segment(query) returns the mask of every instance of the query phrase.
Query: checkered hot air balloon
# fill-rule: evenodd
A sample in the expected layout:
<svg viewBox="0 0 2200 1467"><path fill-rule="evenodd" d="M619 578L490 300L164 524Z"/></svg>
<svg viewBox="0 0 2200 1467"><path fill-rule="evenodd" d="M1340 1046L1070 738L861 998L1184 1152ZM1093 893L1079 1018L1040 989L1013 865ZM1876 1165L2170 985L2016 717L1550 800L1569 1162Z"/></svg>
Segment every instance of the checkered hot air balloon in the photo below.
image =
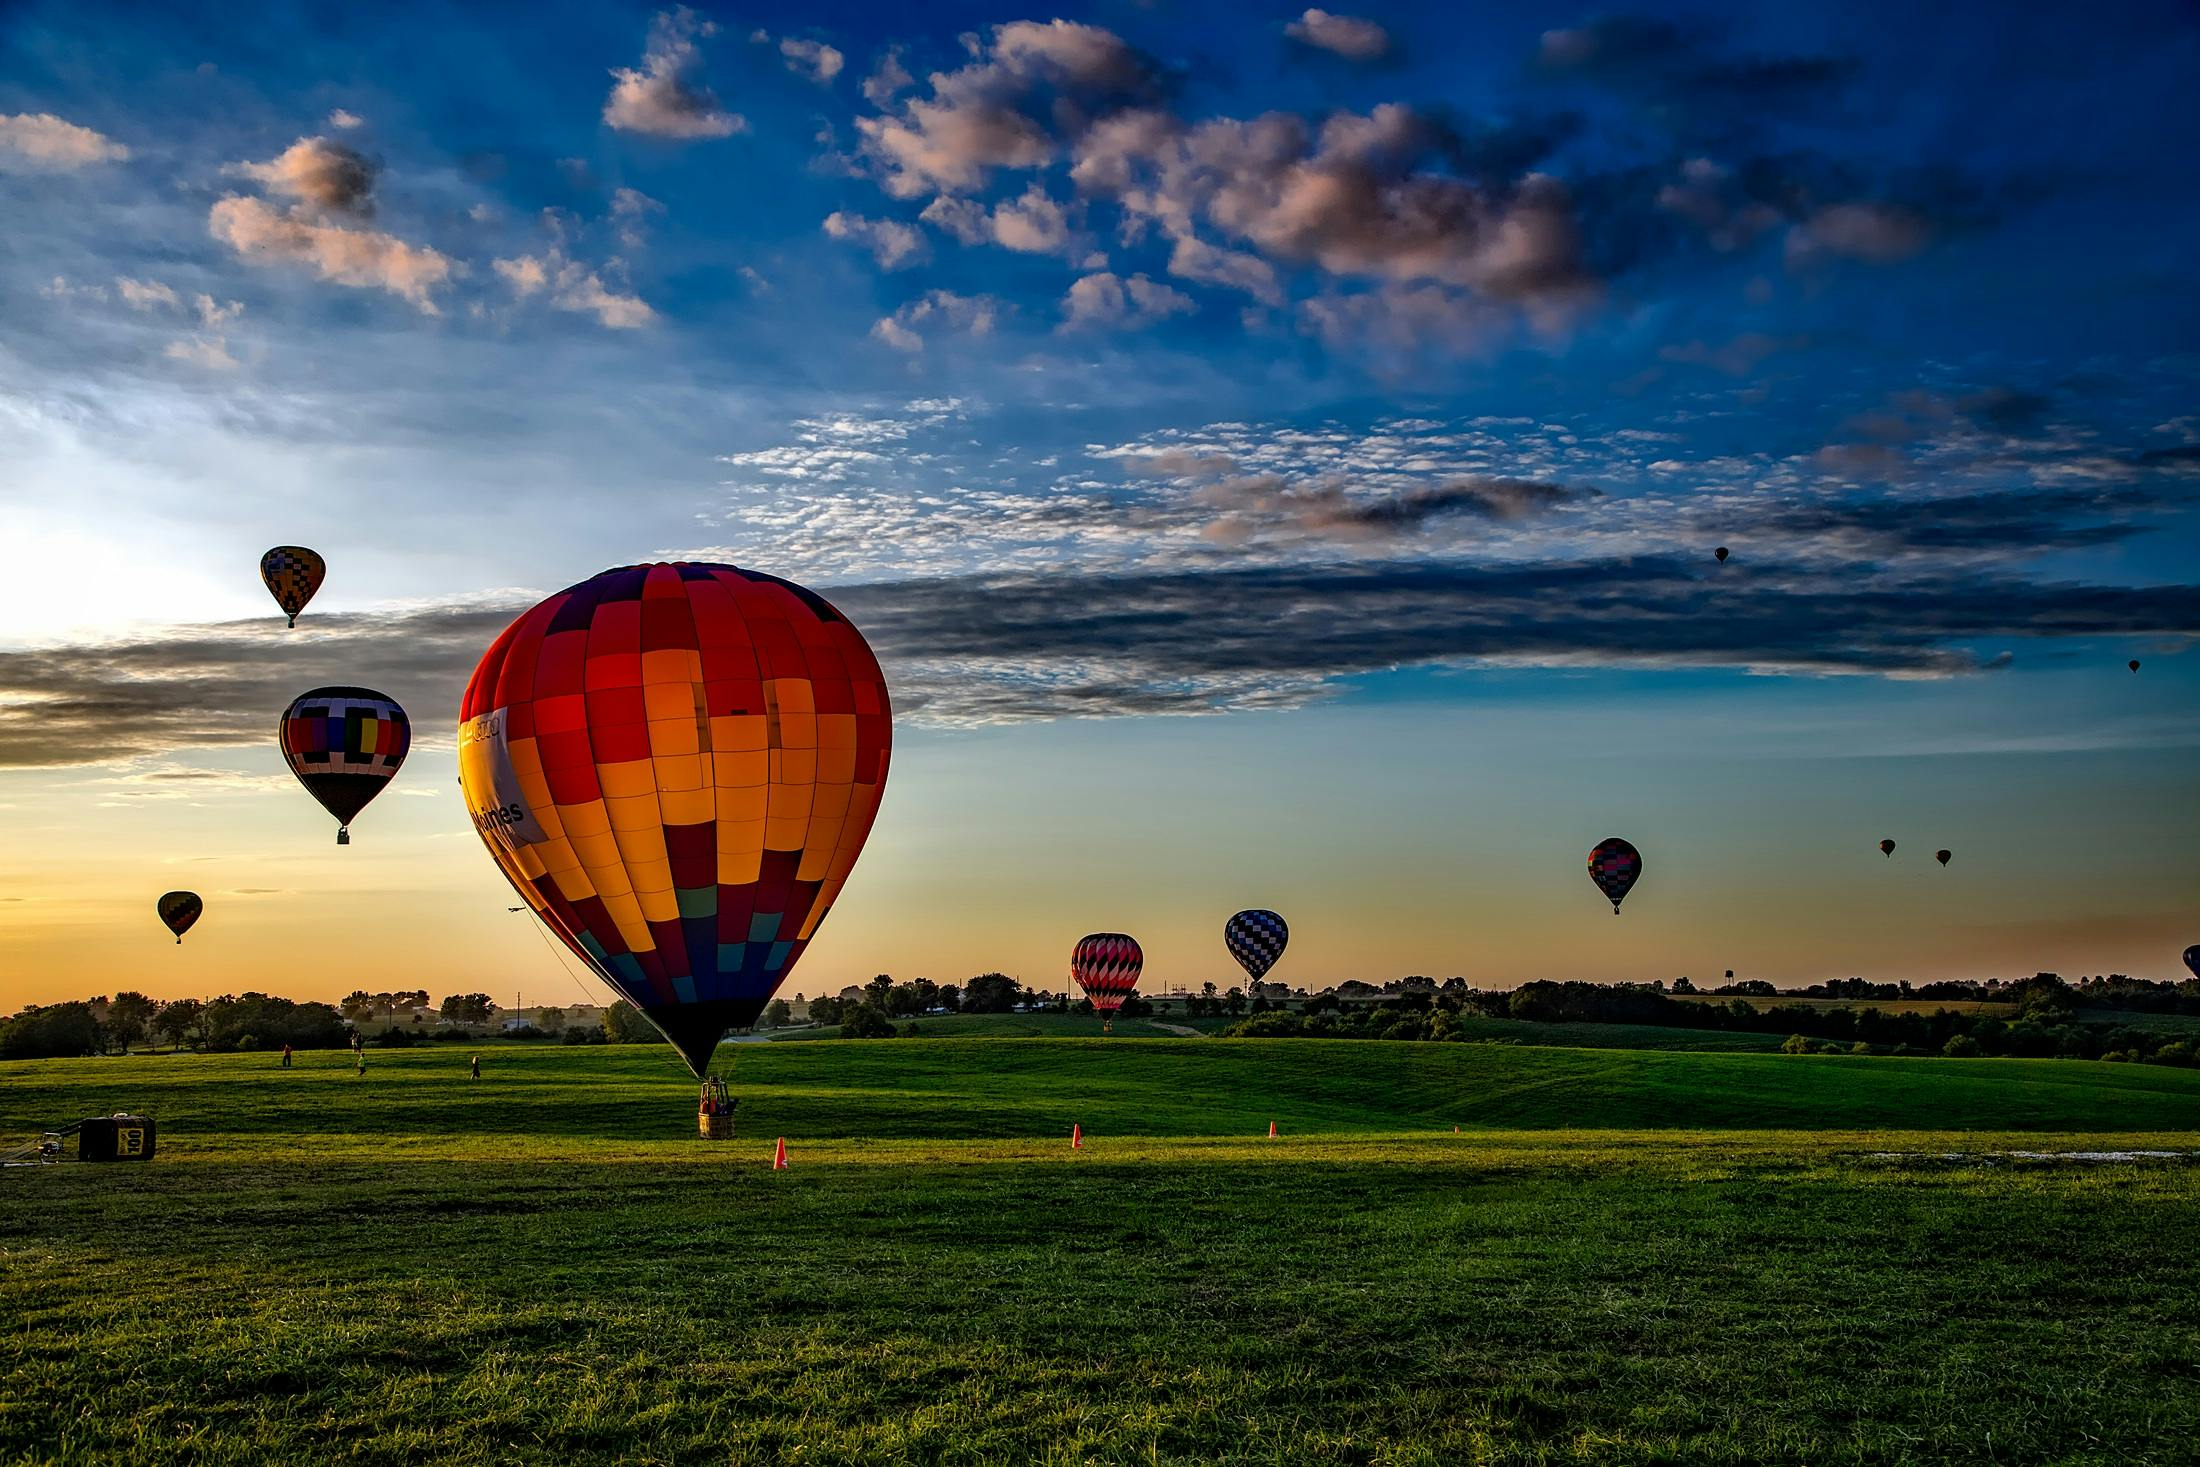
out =
<svg viewBox="0 0 2200 1467"><path fill-rule="evenodd" d="M169 891L156 899L156 911L161 921L175 936L177 944L181 944L183 935L203 914L203 902L197 893L188 891Z"/></svg>
<svg viewBox="0 0 2200 1467"><path fill-rule="evenodd" d="M493 859L532 909L604 982L647 1015L701 1078L724 1031L752 1024L797 963L846 882L882 799L891 741L889 690L866 640L838 610L810 590L768 575L724 565L656 564L612 569L546 599L509 626L480 661L461 703L458 766L468 808Z"/></svg>
<svg viewBox="0 0 2200 1467"><path fill-rule="evenodd" d="M338 844L350 844L348 825L388 784L402 766L409 747L409 720L403 708L384 694L362 687L336 686L315 689L297 697L283 715L279 727L281 746L286 762L303 785L339 821Z"/></svg>
<svg viewBox="0 0 2200 1467"><path fill-rule="evenodd" d="M1118 933L1095 933L1082 938L1073 949L1070 972L1104 1021L1104 1032L1112 1028L1112 1016L1134 991L1143 967L1143 953L1135 938Z"/></svg>
<svg viewBox="0 0 2200 1467"><path fill-rule="evenodd" d="M1231 955L1257 984L1280 958L1288 942L1288 928L1283 918L1276 912L1264 909L1247 909L1236 913L1225 923L1224 940Z"/></svg>
<svg viewBox="0 0 2200 1467"><path fill-rule="evenodd" d="M287 617L289 627L295 627L297 616L318 590L325 575L325 562L317 552L302 546L277 546L262 554L260 572L264 583Z"/></svg>
<svg viewBox="0 0 2200 1467"><path fill-rule="evenodd" d="M1595 884L1611 902L1615 916L1619 913L1621 903L1639 878L1642 868L1642 859L1636 848L1624 839L1613 837L1600 842L1589 855L1587 868Z"/></svg>

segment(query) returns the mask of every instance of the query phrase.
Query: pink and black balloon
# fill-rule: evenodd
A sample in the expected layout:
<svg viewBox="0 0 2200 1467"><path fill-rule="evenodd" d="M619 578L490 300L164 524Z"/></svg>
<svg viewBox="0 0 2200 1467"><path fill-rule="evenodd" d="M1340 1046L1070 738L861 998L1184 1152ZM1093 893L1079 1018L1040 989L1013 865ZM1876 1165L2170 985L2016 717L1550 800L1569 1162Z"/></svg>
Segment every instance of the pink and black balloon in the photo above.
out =
<svg viewBox="0 0 2200 1467"><path fill-rule="evenodd" d="M1589 855L1587 867L1594 883L1612 903L1614 914L1618 915L1623 900L1642 874L1642 859L1638 850L1626 840L1614 836L1598 844Z"/></svg>

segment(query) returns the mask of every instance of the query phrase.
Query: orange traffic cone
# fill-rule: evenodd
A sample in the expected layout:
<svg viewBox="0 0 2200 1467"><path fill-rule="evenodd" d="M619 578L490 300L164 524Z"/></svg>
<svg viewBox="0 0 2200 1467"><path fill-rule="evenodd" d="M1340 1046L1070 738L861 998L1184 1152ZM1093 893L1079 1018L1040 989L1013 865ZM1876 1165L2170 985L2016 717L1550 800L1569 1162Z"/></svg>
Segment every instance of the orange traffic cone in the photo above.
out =
<svg viewBox="0 0 2200 1467"><path fill-rule="evenodd" d="M1081 1149L1082 1144L1081 1135L1081 1124L1073 1122L1073 1129L1071 1145L1073 1149Z"/></svg>
<svg viewBox="0 0 2200 1467"><path fill-rule="evenodd" d="M1276 1122L1272 1119L1269 1124L1268 1135L1270 1138L1274 1138L1278 1135Z"/></svg>
<svg viewBox="0 0 2200 1467"><path fill-rule="evenodd" d="M779 1170L788 1169L788 1163L784 1138L782 1137L777 1140L772 1169Z"/></svg>

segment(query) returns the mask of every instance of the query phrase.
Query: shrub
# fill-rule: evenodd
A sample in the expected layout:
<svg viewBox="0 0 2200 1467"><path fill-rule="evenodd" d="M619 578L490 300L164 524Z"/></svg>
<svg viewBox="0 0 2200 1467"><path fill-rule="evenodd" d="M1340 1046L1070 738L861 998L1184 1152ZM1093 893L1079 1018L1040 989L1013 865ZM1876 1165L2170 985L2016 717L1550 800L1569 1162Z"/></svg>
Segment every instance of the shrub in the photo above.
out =
<svg viewBox="0 0 2200 1467"><path fill-rule="evenodd" d="M1849 1053L1853 1055L1861 1055L1865 1056L1872 1055L1877 1052L1874 1046L1867 1041L1859 1040L1850 1046Z"/></svg>
<svg viewBox="0 0 2200 1467"><path fill-rule="evenodd" d="M2195 1053L2193 1046L2188 1041L2172 1041L2159 1047L2150 1058L2150 1063L2187 1067L2194 1065Z"/></svg>
<svg viewBox="0 0 2200 1467"><path fill-rule="evenodd" d="M1983 1053L1982 1048L1978 1041L1966 1034L1957 1034L1949 1039L1943 1047L1942 1052L1945 1056L1952 1058L1964 1058L1977 1057Z"/></svg>
<svg viewBox="0 0 2200 1467"><path fill-rule="evenodd" d="M1812 1041L1802 1034L1791 1034L1781 1046L1781 1053L1801 1055L1811 1053L1815 1050Z"/></svg>
<svg viewBox="0 0 2200 1467"><path fill-rule="evenodd" d="M889 1039L895 1037L897 1032L893 1024L876 1009L865 1003L848 1008L841 1017L840 1037L844 1039Z"/></svg>

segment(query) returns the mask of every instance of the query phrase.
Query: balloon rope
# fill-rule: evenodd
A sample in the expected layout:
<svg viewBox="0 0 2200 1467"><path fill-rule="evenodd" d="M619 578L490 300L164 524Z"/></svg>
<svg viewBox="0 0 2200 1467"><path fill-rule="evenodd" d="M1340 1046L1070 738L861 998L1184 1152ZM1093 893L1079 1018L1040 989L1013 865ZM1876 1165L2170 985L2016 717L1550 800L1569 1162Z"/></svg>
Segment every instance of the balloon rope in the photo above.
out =
<svg viewBox="0 0 2200 1467"><path fill-rule="evenodd" d="M530 908L528 915L530 919L529 925L575 985L585 1002L595 1007L607 1007L598 996L589 992L577 973L572 970L563 951L549 939L542 922Z"/></svg>

